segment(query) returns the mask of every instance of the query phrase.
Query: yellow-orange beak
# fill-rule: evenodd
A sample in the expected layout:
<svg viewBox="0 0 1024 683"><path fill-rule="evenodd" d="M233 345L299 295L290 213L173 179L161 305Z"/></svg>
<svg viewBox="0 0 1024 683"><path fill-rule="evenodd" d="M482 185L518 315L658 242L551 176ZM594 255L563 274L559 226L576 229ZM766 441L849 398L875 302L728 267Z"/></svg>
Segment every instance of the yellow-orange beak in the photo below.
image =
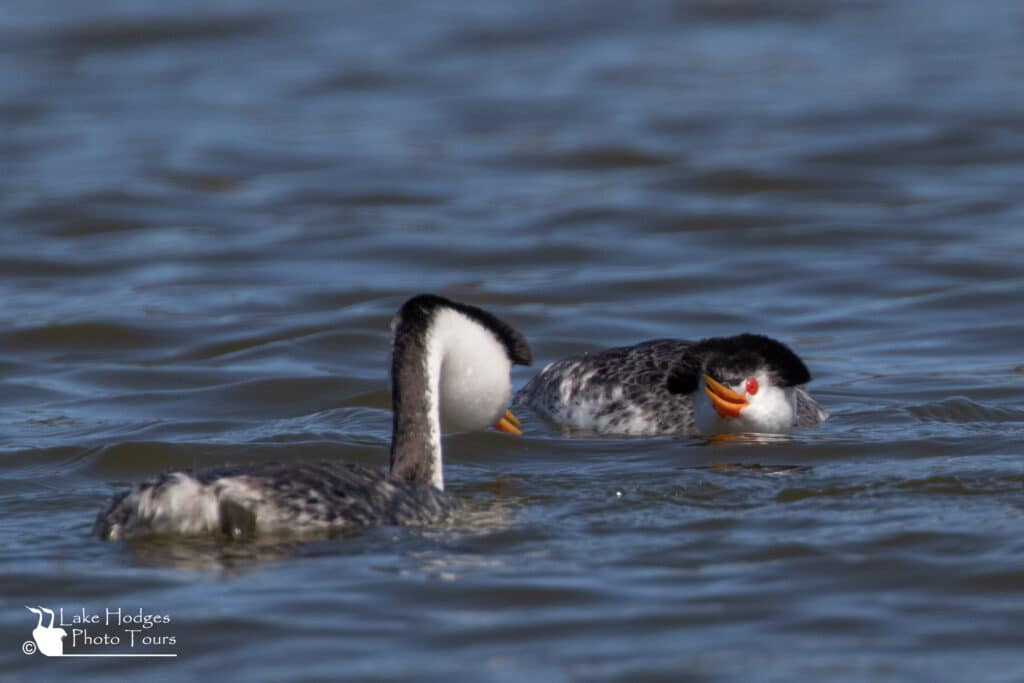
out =
<svg viewBox="0 0 1024 683"><path fill-rule="evenodd" d="M705 390L718 414L722 417L738 417L740 413L748 404L747 400L744 395L739 394L705 374L704 378L706 383Z"/></svg>
<svg viewBox="0 0 1024 683"><path fill-rule="evenodd" d="M514 415L511 411L507 409L502 418L493 426L496 430L509 433L518 436L522 434L521 428L522 424Z"/></svg>

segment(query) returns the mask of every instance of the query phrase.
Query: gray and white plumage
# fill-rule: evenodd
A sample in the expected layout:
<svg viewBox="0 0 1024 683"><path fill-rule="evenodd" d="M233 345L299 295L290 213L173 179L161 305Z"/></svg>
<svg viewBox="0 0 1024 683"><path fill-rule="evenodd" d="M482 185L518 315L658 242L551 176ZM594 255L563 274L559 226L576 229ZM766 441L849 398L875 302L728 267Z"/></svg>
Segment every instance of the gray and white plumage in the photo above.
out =
<svg viewBox="0 0 1024 683"><path fill-rule="evenodd" d="M662 339L575 356L549 364L515 395L513 405L527 407L562 428L600 434L643 435L700 434L727 432L783 432L792 427L809 427L826 420L828 414L803 387L811 375L799 357L783 344L767 337L748 334L697 341ZM705 374L742 392L743 383L750 378L758 377L759 387L745 397L750 402L737 418L719 416L706 395Z"/></svg>
<svg viewBox="0 0 1024 683"><path fill-rule="evenodd" d="M96 531L105 538L127 538L148 534L171 533L185 535L219 532L236 539L252 537L257 533L305 532L323 530L344 531L382 524L425 524L439 519L459 505L456 498L432 486L394 478L383 470L349 463L270 463L259 465L232 465L191 472L169 472L117 495L97 520Z"/></svg>
<svg viewBox="0 0 1024 683"><path fill-rule="evenodd" d="M441 451L442 423L469 430L483 429L502 420L511 396L510 370L513 363L529 364L532 355L524 338L509 325L481 309L433 295L417 295L403 305L394 319L391 370L393 417L390 471L342 462L230 465L195 471L169 472L114 496L96 520L93 531L104 539L121 539L153 534L221 534L242 539L258 534L287 532L348 531L380 524L416 525L438 521L459 505L457 499L444 491Z"/></svg>

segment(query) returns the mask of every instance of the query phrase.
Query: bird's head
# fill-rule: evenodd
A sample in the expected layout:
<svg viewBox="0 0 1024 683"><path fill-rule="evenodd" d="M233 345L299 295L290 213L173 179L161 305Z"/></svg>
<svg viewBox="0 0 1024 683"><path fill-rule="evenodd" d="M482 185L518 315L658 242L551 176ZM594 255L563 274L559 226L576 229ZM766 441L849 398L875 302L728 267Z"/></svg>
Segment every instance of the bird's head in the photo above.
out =
<svg viewBox="0 0 1024 683"><path fill-rule="evenodd" d="M809 381L811 377L806 365L793 351L779 341L760 335L744 334L736 336L705 339L695 344L687 355L687 359L671 372L668 379L668 388L671 393L692 395L697 429L703 434L746 432L780 433L789 431L796 418L796 387Z"/></svg>

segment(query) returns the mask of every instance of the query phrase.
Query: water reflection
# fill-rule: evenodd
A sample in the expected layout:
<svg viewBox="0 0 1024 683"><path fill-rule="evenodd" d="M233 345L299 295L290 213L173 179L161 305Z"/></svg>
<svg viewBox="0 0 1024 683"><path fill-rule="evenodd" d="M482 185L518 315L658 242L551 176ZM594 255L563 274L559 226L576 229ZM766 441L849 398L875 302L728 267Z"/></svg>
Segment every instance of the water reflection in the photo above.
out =
<svg viewBox="0 0 1024 683"><path fill-rule="evenodd" d="M773 433L737 433L733 434L717 434L707 438L709 445L716 446L739 446L748 445L781 444L792 442L799 438L789 434Z"/></svg>

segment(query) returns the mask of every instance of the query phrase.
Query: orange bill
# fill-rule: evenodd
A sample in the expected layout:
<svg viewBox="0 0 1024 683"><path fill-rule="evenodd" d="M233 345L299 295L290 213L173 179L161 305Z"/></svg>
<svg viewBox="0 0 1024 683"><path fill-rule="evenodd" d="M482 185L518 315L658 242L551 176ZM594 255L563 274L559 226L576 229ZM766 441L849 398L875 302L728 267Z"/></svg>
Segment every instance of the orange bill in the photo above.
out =
<svg viewBox="0 0 1024 683"><path fill-rule="evenodd" d="M722 417L738 417L740 413L748 404L745 397L713 379L710 375L704 374L706 384L705 390L718 414Z"/></svg>
<svg viewBox="0 0 1024 683"><path fill-rule="evenodd" d="M514 415L511 411L507 409L502 418L493 426L496 430L513 434L518 436L522 434L521 428L522 424Z"/></svg>

